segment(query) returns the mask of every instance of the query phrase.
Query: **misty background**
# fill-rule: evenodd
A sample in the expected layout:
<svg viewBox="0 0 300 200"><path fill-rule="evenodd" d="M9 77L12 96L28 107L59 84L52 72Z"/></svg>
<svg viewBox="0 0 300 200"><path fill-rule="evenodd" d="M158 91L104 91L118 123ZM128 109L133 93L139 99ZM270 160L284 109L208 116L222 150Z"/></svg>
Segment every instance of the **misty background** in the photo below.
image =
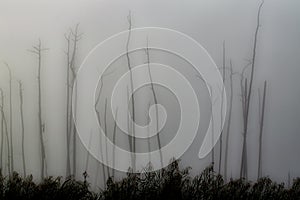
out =
<svg viewBox="0 0 300 200"><path fill-rule="evenodd" d="M79 42L77 61L77 67L90 50L108 37L128 28L127 15L131 9L133 27L155 26L174 29L189 35L205 47L218 66L222 66L222 43L226 41L226 65L232 60L234 71L240 71L247 64L247 60L251 58L256 20L257 9L260 2L255 0L240 1L236 0L218 1L181 1L177 0L159 1L90 1L32 1L1 0L0 5L0 85L4 90L7 105L8 83L8 72L2 61L6 62L10 65L13 75L13 109L14 124L13 128L14 138L14 162L16 171L22 172L18 105L19 101L17 80L22 80L24 89L25 145L27 173L38 177L40 173L40 147L37 120L37 74L36 57L27 51L41 39L43 43L49 50L43 54L42 83L42 98L43 116L45 123L45 130L44 139L45 143L48 174L58 176L65 174L65 103L66 99L65 90L65 52L66 46L64 34L78 23L82 38ZM261 26L258 38L256 70L255 75L253 97L248 138L248 166L250 179L256 178L258 147L257 88L262 87L264 79L268 81L268 89L263 144L263 175L267 175L277 181L286 182L289 171L292 177L300 176L299 142L300 138L300 107L298 103L300 98L299 80L300 68L300 36L300 2L295 0L270 0L265 2L261 15ZM241 159L242 136L241 114L238 84L235 90L231 137L229 148L229 176L238 177ZM210 156L202 160L197 159L202 137L198 137L182 158L182 166L192 166L192 174L196 174L210 164ZM85 166L86 152L78 139L77 177L81 177ZM89 175L95 172L97 162L91 157ZM89 180L93 183L102 184L94 181L94 176L90 175ZM240 82L236 78L235 85Z"/></svg>

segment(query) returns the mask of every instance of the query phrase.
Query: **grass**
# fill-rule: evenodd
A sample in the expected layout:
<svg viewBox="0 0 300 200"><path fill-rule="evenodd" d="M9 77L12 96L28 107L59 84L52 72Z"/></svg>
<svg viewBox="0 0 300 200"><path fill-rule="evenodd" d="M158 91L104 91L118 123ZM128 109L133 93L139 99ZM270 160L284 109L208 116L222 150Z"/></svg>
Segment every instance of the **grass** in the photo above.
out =
<svg viewBox="0 0 300 200"><path fill-rule="evenodd" d="M158 200L162 199L183 200L190 200L197 199L201 200L228 199L247 199L251 200L282 199L300 199L300 178L294 179L292 186L290 188L286 188L283 183L279 184L266 177L262 178L255 182L248 182L243 179L231 180L227 183L224 182L222 176L215 173L211 167L206 168L202 173L193 178L189 176L189 168L180 169L177 161L174 161L166 168L160 171L153 172L149 172L150 166L142 173L138 174L127 173L127 177L115 182L112 177L108 179L105 190L97 192L92 192L87 181L77 181L71 178L63 181L61 177L54 178L48 177L38 184L34 182L32 175L22 179L16 172L10 177L5 177L0 174L0 199L7 200L58 200L62 199L71 200L142 200L149 200L153 199Z"/></svg>

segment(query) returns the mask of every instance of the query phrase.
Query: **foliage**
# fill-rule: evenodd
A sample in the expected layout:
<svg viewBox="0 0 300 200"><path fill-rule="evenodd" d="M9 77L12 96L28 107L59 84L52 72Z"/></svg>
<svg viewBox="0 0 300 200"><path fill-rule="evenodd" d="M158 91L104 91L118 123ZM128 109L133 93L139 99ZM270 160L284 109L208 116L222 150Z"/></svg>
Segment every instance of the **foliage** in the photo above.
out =
<svg viewBox="0 0 300 200"><path fill-rule="evenodd" d="M214 172L212 166L208 167L200 174L193 178L189 176L189 172L190 168L180 169L178 161L173 161L169 166L159 171L152 171L151 163L140 174L127 173L126 177L120 180L115 180L111 176L107 181L105 190L98 193L92 192L87 182L77 181L71 177L67 179L63 182L61 177L54 178L48 177L38 184L33 181L33 177L29 176L22 178L15 172L9 177L4 177L0 172L0 199L7 200L58 200L62 199L83 200L119 200L123 199L130 200L150 200L154 199L191 200L214 200L220 199L224 200L231 199L263 200L267 199L300 199L300 178L295 179L291 187L287 189L283 183L279 184L266 177L262 178L255 182L250 182L243 179L231 180L227 183L225 183L222 176Z"/></svg>

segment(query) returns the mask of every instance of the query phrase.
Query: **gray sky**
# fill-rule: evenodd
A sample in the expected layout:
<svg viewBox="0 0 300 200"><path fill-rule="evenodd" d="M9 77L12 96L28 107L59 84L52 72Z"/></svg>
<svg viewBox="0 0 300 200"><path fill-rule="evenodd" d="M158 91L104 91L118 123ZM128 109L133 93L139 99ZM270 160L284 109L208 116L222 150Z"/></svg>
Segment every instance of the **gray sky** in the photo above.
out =
<svg viewBox="0 0 300 200"><path fill-rule="evenodd" d="M127 29L127 20L128 10L132 11L133 27L155 26L170 28L180 31L192 37L204 46L218 65L222 64L222 41L226 40L227 62L232 59L235 71L239 71L247 62L251 54L257 9L260 2L255 0L250 1L228 0L224 1L210 0L190 0L186 1L172 0L160 1L156 0L148 1L142 0L126 1L106 0L99 1L85 0L73 1L69 0L33 1L1 0L0 5L0 60L4 60L11 65L15 79L20 79L24 82L26 138L26 148L28 173L38 174L39 141L37 136L37 124L34 116L37 111L36 104L36 61L33 55L26 51L41 38L46 47L50 49L45 55L45 65L43 71L43 102L45 110L46 130L45 137L48 161L49 174L62 175L65 171L64 155L55 151L64 149L65 140L64 135L64 116L60 111L64 110L65 96L65 64L64 52L65 47L64 34L71 27L80 22L80 30L84 33L83 38L80 42L79 55L79 61L96 45L111 35ZM268 175L278 181L285 181L289 170L292 176L300 176L299 142L300 138L300 107L298 103L300 96L299 82L300 66L300 36L300 2L296 0L266 0L261 14L261 27L259 35L254 99L257 99L257 88L262 86L263 80L267 80L269 84L267 100L267 107L265 127L263 161L263 174ZM231 134L233 139L230 143L230 166L233 176L238 176L239 170L241 142L240 109L239 95L236 89L233 118L235 124ZM254 178L256 173L258 144L256 102L252 108L254 109L249 134L249 169L250 177ZM182 158L183 164L193 166L193 174L199 171L208 164L209 159L199 161L197 155L200 144L196 141ZM19 129L16 125L14 143L16 147L16 168L21 170L21 164L17 160L21 159L20 144ZM0 86L7 90L7 71L2 63L0 69ZM15 81L13 99L17 106L18 100L17 85ZM82 150L79 156L85 159L85 154ZM18 116L15 116L15 124L19 122ZM14 113L18 113L18 106L15 107ZM83 161L79 166L84 167Z"/></svg>

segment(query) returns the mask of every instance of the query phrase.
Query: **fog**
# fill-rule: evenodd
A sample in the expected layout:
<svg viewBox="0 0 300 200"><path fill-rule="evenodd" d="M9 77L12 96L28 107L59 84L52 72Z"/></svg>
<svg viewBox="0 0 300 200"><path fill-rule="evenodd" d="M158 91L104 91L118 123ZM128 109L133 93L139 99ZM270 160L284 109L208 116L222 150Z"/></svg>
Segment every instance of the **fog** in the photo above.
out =
<svg viewBox="0 0 300 200"><path fill-rule="evenodd" d="M15 171L22 172L21 135L19 111L18 80L22 80L24 97L25 142L26 164L27 174L33 174L36 180L40 175L40 143L38 130L37 57L28 51L41 39L43 46L50 50L43 52L42 83L42 100L43 120L45 124L44 140L45 144L48 175L64 176L66 172L66 139L65 135L66 85L66 43L64 35L78 23L82 37L78 44L76 63L78 68L88 53L98 44L114 34L128 29L127 15L130 9L132 16L132 28L145 27L162 27L177 30L190 36L206 49L218 67L222 67L222 46L224 40L226 45L226 67L231 59L234 71L239 73L252 57L252 53L257 11L260 1L252 0L243 1L233 0L222 1L210 0L198 1L194 0L184 1L174 0L160 1L156 0L150 1L139 0L127 1L99 1L85 0L73 1L69 0L33 1L1 0L0 5L0 86L5 92L5 111L9 117L9 97L8 72L3 62L7 62L12 70L13 78L12 86L13 116L13 138ZM248 133L248 169L249 179L256 179L259 134L258 133L258 88L262 89L264 80L268 80L268 87L263 138L263 176L269 176L278 182L287 182L288 172L293 177L300 176L299 142L300 118L300 108L298 104L300 96L299 82L300 66L300 38L300 2L295 0L269 0L264 3L261 14L261 24L258 37L255 77L254 81ZM211 158L209 154L205 159L198 159L199 149L209 122L210 109L207 89L203 83L193 76L189 64L171 55L150 49L151 59L158 63L167 63L177 69L188 77L199 99L202 118L197 138L181 158L181 166L191 166L193 175L198 173L210 164ZM239 177L242 145L242 119L239 80L238 76L234 81L234 93L232 120L229 145L228 176ZM161 102L171 114L162 133L162 145L166 144L173 137L172 133L177 129L180 116L175 97L163 87L156 87ZM136 95L138 107L137 123L145 124L146 114L147 96L142 89ZM77 137L77 172L76 177L81 178L85 169L87 152ZM104 88L105 94L126 69L126 59L125 55L110 66L112 69L122 65L121 71L107 77L108 81ZM103 184L100 170L97 182L95 176L98 162L90 156L88 174L93 187ZM133 65L144 64L146 58L143 50L131 54ZM215 148L215 158L218 162L218 143ZM128 146L121 142L117 144L128 150ZM145 151L142 141L138 151ZM111 128L113 123L108 122ZM118 176L125 175L120 172ZM119 136L125 139L124 135Z"/></svg>

